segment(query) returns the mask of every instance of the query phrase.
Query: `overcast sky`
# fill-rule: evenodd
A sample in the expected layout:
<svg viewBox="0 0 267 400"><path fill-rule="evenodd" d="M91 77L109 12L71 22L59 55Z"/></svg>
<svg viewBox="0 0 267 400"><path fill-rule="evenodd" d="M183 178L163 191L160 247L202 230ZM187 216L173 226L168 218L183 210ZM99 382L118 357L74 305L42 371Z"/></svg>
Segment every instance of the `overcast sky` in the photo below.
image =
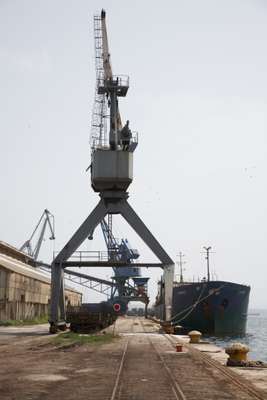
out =
<svg viewBox="0 0 267 400"><path fill-rule="evenodd" d="M250 307L267 308L266 287L267 194L266 189L267 158L266 153L267 113L267 4L265 0L200 0L140 1L0 0L0 102L1 156L0 239L19 247L29 236L44 208L48 208L56 217L56 250L60 250L99 200L90 187L90 175L84 171L90 163L89 137L95 82L93 27L93 15L106 8L113 72L130 75L130 94L119 103L123 120L129 119L131 128L139 132L139 145L134 154L134 181L130 188L130 203L175 261L179 251L185 253L185 278L204 277L205 261L202 252L203 246L212 246L211 269L220 279L252 285ZM116 218L115 235L127 237L140 251L143 261L154 260L149 251L120 218ZM143 270L144 275L150 276L150 296L154 298L160 270ZM87 241L84 248L88 250L105 249L99 231L94 241ZM45 261L52 260L52 246L47 239L40 254ZM107 270L90 270L90 274L107 277L111 272ZM101 300L91 291L85 298L89 301Z"/></svg>

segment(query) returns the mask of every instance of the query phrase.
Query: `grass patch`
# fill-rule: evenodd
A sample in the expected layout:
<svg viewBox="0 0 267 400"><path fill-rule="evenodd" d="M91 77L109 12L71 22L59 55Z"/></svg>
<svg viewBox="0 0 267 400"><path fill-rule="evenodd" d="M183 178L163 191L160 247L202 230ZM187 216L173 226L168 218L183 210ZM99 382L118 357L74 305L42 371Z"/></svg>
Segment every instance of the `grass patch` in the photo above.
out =
<svg viewBox="0 0 267 400"><path fill-rule="evenodd" d="M5 321L0 320L0 326L21 326L28 325L43 324L48 322L48 316L41 316L43 317L38 317L33 319L17 320L3 320Z"/></svg>
<svg viewBox="0 0 267 400"><path fill-rule="evenodd" d="M58 335L52 339L52 342L56 345L60 346L67 347L74 345L94 344L99 345L111 342L114 339L118 337L112 334L82 334L71 332L67 332Z"/></svg>

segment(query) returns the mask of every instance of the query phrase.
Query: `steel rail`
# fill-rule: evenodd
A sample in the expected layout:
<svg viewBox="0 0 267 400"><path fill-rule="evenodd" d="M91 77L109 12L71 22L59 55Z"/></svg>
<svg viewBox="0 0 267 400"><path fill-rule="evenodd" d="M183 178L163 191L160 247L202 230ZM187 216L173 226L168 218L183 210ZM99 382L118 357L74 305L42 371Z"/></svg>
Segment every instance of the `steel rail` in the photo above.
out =
<svg viewBox="0 0 267 400"><path fill-rule="evenodd" d="M169 335L164 333L165 338L175 347L176 344L179 343L189 351L207 364L218 370L233 383L248 394L254 398L260 400L266 400L266 394L260 391L242 377L237 375L234 371L227 370L225 366L220 364L216 361L211 359L208 355L204 354L200 351L185 343L179 342L179 340L176 340Z"/></svg>
<svg viewBox="0 0 267 400"><path fill-rule="evenodd" d="M154 351L155 351L157 355L165 369L172 383L172 389L175 396L176 400L186 400L186 397L177 381L174 376L171 370L166 363L163 356L161 354L157 348L154 344L149 336L147 336L147 338ZM148 333L145 328L142 320L140 320L142 327L145 333Z"/></svg>
<svg viewBox="0 0 267 400"><path fill-rule="evenodd" d="M116 377L115 383L113 389L110 399L110 400L114 400L116 397L117 392L119 385L122 371L126 354L128 347L128 343L129 345L130 338L128 338L125 344L121 360L118 371Z"/></svg>

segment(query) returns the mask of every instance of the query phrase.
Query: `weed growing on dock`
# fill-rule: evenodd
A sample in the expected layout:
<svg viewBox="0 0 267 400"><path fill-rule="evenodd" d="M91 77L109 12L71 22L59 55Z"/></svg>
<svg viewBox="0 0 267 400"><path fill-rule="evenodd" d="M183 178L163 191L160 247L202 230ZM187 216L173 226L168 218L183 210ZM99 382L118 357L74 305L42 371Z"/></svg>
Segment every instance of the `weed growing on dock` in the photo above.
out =
<svg viewBox="0 0 267 400"><path fill-rule="evenodd" d="M58 335L52 339L53 343L58 346L61 347L71 347L77 345L91 344L95 345L99 345L111 342L113 339L118 338L118 336L111 334L82 334L71 332L67 332Z"/></svg>

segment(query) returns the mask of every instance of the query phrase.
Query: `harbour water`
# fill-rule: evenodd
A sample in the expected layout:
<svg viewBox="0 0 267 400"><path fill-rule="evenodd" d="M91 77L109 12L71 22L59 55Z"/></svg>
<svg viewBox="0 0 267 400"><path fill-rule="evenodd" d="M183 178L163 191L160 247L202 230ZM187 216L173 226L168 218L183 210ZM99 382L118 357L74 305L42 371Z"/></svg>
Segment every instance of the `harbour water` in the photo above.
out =
<svg viewBox="0 0 267 400"><path fill-rule="evenodd" d="M248 358L252 360L259 360L267 362L267 310L250 310L248 314L247 323L247 331L246 335L242 336L228 337L220 337L205 336L208 340L213 342L219 346L224 348L234 342L239 342L248 345L251 351L248 354Z"/></svg>

